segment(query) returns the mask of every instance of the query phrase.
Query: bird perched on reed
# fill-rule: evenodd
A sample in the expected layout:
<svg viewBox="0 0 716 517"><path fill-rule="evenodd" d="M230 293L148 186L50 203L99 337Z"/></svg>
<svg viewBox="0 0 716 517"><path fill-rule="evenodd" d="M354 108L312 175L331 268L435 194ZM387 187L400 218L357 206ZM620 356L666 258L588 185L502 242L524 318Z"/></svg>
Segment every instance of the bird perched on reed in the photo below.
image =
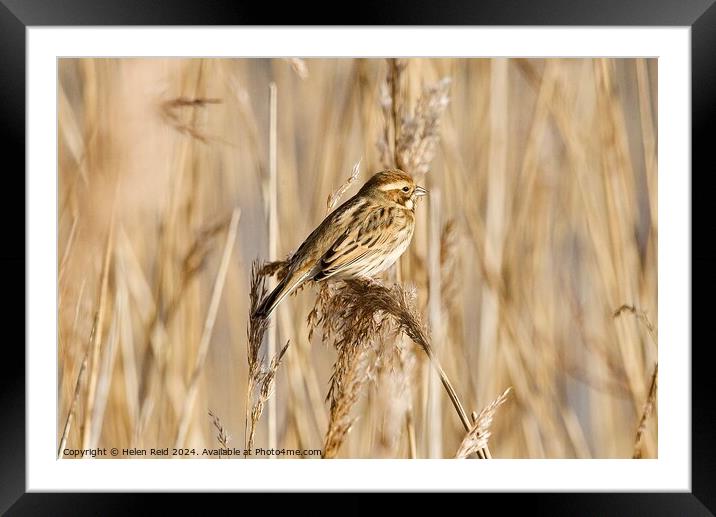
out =
<svg viewBox="0 0 716 517"><path fill-rule="evenodd" d="M261 303L252 316L266 319L285 297L308 281L320 281L331 278L342 279L373 277L389 268L405 251L410 243L414 232L416 200L428 193L423 187L416 185L411 176L397 168L375 173L362 187L357 194L330 213L287 261L285 274L276 287Z"/></svg>

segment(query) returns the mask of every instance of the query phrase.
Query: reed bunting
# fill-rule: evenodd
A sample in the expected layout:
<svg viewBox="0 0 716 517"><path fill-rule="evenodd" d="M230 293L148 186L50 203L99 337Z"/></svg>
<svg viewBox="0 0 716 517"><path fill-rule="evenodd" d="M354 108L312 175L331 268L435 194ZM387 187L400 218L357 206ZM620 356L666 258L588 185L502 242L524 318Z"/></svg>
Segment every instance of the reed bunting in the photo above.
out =
<svg viewBox="0 0 716 517"><path fill-rule="evenodd" d="M253 317L267 318L284 298L306 282L330 279L370 278L386 270L404 253L411 241L414 229L416 200L428 193L423 187L417 186L411 176L397 168L376 173L363 186L358 193L330 213L308 237L288 260L285 276L254 312Z"/></svg>

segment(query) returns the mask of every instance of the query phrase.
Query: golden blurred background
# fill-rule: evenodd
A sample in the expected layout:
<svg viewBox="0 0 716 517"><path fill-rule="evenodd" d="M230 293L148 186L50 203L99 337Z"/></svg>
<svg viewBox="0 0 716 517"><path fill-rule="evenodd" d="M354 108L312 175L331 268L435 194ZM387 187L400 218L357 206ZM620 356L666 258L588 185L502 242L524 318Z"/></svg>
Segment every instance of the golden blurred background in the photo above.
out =
<svg viewBox="0 0 716 517"><path fill-rule="evenodd" d="M380 145L386 126L386 90L392 62L378 59L141 59L60 59L58 69L59 178L58 307L58 451L68 447L218 447L216 417L229 447L243 447L245 436L249 279L252 261L285 258L325 216L327 200L360 161L360 175L342 200L382 166ZM624 458L657 456L656 374L657 268L657 61L653 59L409 59L402 61L401 93L406 118L430 85L445 87L434 157L427 172L416 175L432 194L418 206L414 242L401 260L401 281L417 289L417 306L430 327L436 353L468 412L478 412L511 385L511 394L494 416L489 444L494 458ZM445 393L430 388L430 364L419 348L411 347L410 368L400 380L390 368L378 366L351 411L355 421L337 456L351 458L454 457L465 433ZM309 342L306 318L314 303L316 288L307 288L281 305L274 326L279 344L292 341L275 377L275 430L269 430L266 411L260 421L254 445L267 448L271 432L279 448L322 449L330 416L326 398L336 352L316 335ZM269 84L276 90L277 257L269 257Z"/></svg>

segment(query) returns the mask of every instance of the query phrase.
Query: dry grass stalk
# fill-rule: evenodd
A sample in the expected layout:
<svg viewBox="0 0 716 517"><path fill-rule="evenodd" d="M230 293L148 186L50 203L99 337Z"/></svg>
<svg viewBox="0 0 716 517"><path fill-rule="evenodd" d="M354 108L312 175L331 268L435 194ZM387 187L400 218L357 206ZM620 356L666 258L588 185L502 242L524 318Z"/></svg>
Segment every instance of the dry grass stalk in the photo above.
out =
<svg viewBox="0 0 716 517"><path fill-rule="evenodd" d="M220 302L224 287L230 259L236 238L241 211L236 207L232 215L220 264L217 273L198 348L192 373L189 382L181 412L179 416L177 436L175 442L175 447L179 448L183 446L189 427L191 414L198 387L199 380L205 364Z"/></svg>
<svg viewBox="0 0 716 517"><path fill-rule="evenodd" d="M658 368L658 364L656 364L651 379L650 387L637 430L634 445L633 459L641 459L643 456L643 439L646 429L647 421L655 408L656 402Z"/></svg>
<svg viewBox="0 0 716 517"><path fill-rule="evenodd" d="M377 144L383 166L388 167L395 166L414 175L427 173L434 157L436 146L439 140L440 119L449 103L449 89L451 80L448 76L433 84L425 86L413 109L406 108L403 97L404 72L408 63L401 59L389 59L389 68L385 83L382 84L379 101L383 113L384 123L383 130Z"/></svg>
<svg viewBox="0 0 716 517"><path fill-rule="evenodd" d="M652 111L652 101L648 76L647 64L647 60L643 59L636 59L637 82L639 93L639 110L641 126L643 137L644 158L647 184L649 191L654 192L657 190L657 181L658 157L655 126ZM658 209L657 204L658 196L650 194L649 198L650 206L651 228L652 233L656 236L658 223L657 218Z"/></svg>
<svg viewBox="0 0 716 517"><path fill-rule="evenodd" d="M151 296L146 297L150 300L149 316L146 322L143 335L146 342L145 353L138 391L140 400L139 415L136 425L135 438L142 434L152 415L154 408L154 400L160 384L158 379L166 366L166 358L163 354L167 331L177 315L181 304L186 299L191 284L205 268L207 256L214 250L215 238L230 225L231 220L225 217L216 221L210 222L196 232L180 260L178 280L173 289L165 289L161 279L156 287L155 302Z"/></svg>
<svg viewBox="0 0 716 517"><path fill-rule="evenodd" d="M406 413L406 431L408 436L409 454L409 458L413 459L417 458L417 446L415 434L415 427L413 419L412 407Z"/></svg>
<svg viewBox="0 0 716 517"><path fill-rule="evenodd" d="M63 456L63 452L66 447L69 434L71 430L74 417L77 408L82 386L82 384L89 360L91 345L94 339L94 335L96 331L96 319L91 331L87 348L78 373L72 400L68 413L58 449L58 457L60 460Z"/></svg>
<svg viewBox="0 0 716 517"><path fill-rule="evenodd" d="M161 104L162 121L190 138L176 138L170 135L173 144L170 165L173 171L172 180L169 184L158 227L159 245L149 270L154 269L158 272L153 287L157 310L149 319L148 334L150 340L155 339L157 327L163 327L171 334L174 320L183 327L182 333L200 329L200 314L193 315L199 308L196 304L198 291L196 279L209 253L215 249L211 238L224 230L229 218L198 228L205 216L203 212L202 192L205 188L202 184L199 163L205 164L213 146L200 146L196 142L209 143L209 138L203 131L220 111L206 109L224 101L207 95L210 74L205 73L213 64L206 60L195 60L178 71L177 80L172 90L180 92L177 96ZM149 350L158 352L159 370L163 371L166 367L162 344L151 342ZM143 374L143 385L148 376ZM231 205L227 213L236 205Z"/></svg>
<svg viewBox="0 0 716 517"><path fill-rule="evenodd" d="M436 145L439 141L439 121L449 102L448 90L451 81L447 77L436 83L425 87L412 110L408 107L405 100L408 87L405 71L408 61L400 59L389 59L386 80L382 86L379 100L383 116L383 130L377 145L383 165L387 167L395 166L414 175L427 173L434 157ZM435 392L435 380L431 374L428 378L428 410L429 446L432 457L441 455L442 420L439 416L439 405ZM440 303L440 295L441 287L434 289L439 283L439 267L437 253L431 254L429 273L432 292L430 296L431 304L430 312L431 322L441 335L439 322L443 319L436 309ZM456 408L460 407L459 401L447 378L435 357L431 355L431 362L436 368ZM414 437L413 420L409 410L406 419L409 437ZM399 283L402 277L401 260L394 267L396 279ZM437 240L435 228L431 228L431 246ZM414 440L410 440L411 452L415 453Z"/></svg>
<svg viewBox="0 0 716 517"><path fill-rule="evenodd" d="M412 388L416 383L416 358L412 345L404 342L401 335L392 335L387 339L395 345L383 348L382 359L379 363L379 373L377 380L379 391L378 402L386 406L382 420L383 424L379 430L381 442L393 451L403 433L407 432L408 456L412 458L417 458L417 446L413 418L413 399Z"/></svg>
<svg viewBox="0 0 716 517"><path fill-rule="evenodd" d="M210 410L209 409L208 414L211 419L213 425L217 432L216 438L219 445L223 448L228 448L228 445L230 438L225 429L219 417ZM221 457L221 455L218 456Z"/></svg>
<svg viewBox="0 0 716 517"><path fill-rule="evenodd" d="M407 65L407 61L403 59L388 59L388 71L385 82L381 84L379 101L384 121L383 130L377 143L382 163L385 168L399 166L398 161L397 145L401 129L402 97L401 91L403 84L403 73Z"/></svg>
<svg viewBox="0 0 716 517"><path fill-rule="evenodd" d="M345 193L357 180L360 174L360 168L361 160L360 160L354 164L351 174L337 189L328 196L327 201L327 207L326 214L329 214L336 206L341 198Z"/></svg>
<svg viewBox="0 0 716 517"><path fill-rule="evenodd" d="M435 84L425 87L415 106L413 113L407 115L403 118L396 147L396 162L400 168L414 175L427 173L434 156L439 137L440 119L449 102L449 89L451 82L450 78L445 77Z"/></svg>
<svg viewBox="0 0 716 517"><path fill-rule="evenodd" d="M275 260L277 256L278 240L278 160L277 149L278 144L277 111L277 85L272 81L269 86L269 173L267 206L268 210L268 241L269 246L268 255L270 260ZM271 450L277 447L277 410L275 398L268 398L267 402L268 446ZM274 357L276 353L277 331L276 325L270 325L267 331L267 352L269 357ZM269 277L268 284L269 292L276 287L275 281Z"/></svg>
<svg viewBox="0 0 716 517"><path fill-rule="evenodd" d="M180 114L183 108L200 108L222 101L203 97L202 72L205 63L199 61L190 80L193 84L193 93L188 96L181 96L162 104L163 120L194 139L182 139L178 146L182 160L178 163L176 179L172 182L168 201L159 224L159 244L152 267L158 272L151 297L141 296L136 300L146 305L149 298L148 311L142 311L149 315L145 320L143 356L141 361L140 394L140 416L135 434L140 436L151 418L161 383L166 381L166 337L175 319L184 321L180 309L182 303L192 301L194 281L202 270L208 255L214 248L213 237L220 234L230 222L228 218L212 222L197 230L196 176L192 172L190 161L195 152L195 140L206 142L205 137L194 131L197 109L190 110L191 122L183 131ZM137 263L136 274L144 276L141 265ZM174 259L178 254L180 259L177 265ZM152 281L148 277L147 284Z"/></svg>
<svg viewBox="0 0 716 517"><path fill-rule="evenodd" d="M655 344L658 342L656 329L647 316L646 312L638 309L632 305L624 304L617 309L613 314L614 319L620 316L624 313L627 313L635 315L639 321L643 324Z"/></svg>
<svg viewBox="0 0 716 517"><path fill-rule="evenodd" d="M247 448L252 449L255 435L255 428L262 414L266 401L270 398L274 391L275 385L275 376L281 361L288 348L290 343L288 341L285 346L272 358L267 368L261 370L255 381L254 386L258 386L258 390L251 410L251 422L249 438Z"/></svg>
<svg viewBox="0 0 716 517"><path fill-rule="evenodd" d="M264 408L266 402L273 392L276 373L282 359L289 345L289 341L277 354L271 357L267 367L262 364L261 352L264 335L268 327L268 321L264 318L252 316L261 301L267 295L266 282L266 277L261 275L262 268L255 261L252 266L250 289L250 301L247 356L248 360L248 381L246 397L245 436L245 449L253 449L256 427Z"/></svg>
<svg viewBox="0 0 716 517"><path fill-rule="evenodd" d="M429 223L428 234L429 238L428 261L428 320L432 334L440 345L445 344L445 327L443 323L444 315L442 300L442 271L440 257L440 242L441 194L439 188L435 188L430 191L429 202ZM442 410L439 381L436 371L432 370L428 373L427 386L427 396L426 421L430 424L427 428L426 436L428 443L428 458L439 458L443 457L442 439L443 435ZM441 350L436 350L436 353L445 351L444 345Z"/></svg>
<svg viewBox="0 0 716 517"><path fill-rule="evenodd" d="M330 387L327 400L330 400L329 423L324 442L322 458L335 458L355 420L351 416L351 410L358 400L364 387L374 377L378 358L379 350L375 342L363 340L359 342L344 342L336 344L338 353L330 383Z"/></svg>
<svg viewBox="0 0 716 517"><path fill-rule="evenodd" d="M298 58L286 58L286 60L292 69L301 80L305 80L309 77L309 73L307 65L304 59Z"/></svg>
<svg viewBox="0 0 716 517"><path fill-rule="evenodd" d="M318 298L310 323L322 324L324 342L334 338L334 343L339 352L339 360L334 367L334 377L329 394L330 400L339 400L344 396L348 402L358 399L356 392L363 384L350 384L351 391L343 393L345 386L340 384L343 375L351 376L353 369L371 372L362 362L366 353L380 351L375 343L380 341L381 334L388 331L392 325L423 349L436 371L466 431L470 431L471 423L457 394L435 355L428 333L414 304L414 293L408 292L399 285L385 286L374 280L353 279L345 281L336 287L324 298ZM329 436L331 424L340 430L345 428L345 410L351 407L342 406L335 411L336 421L329 424ZM345 365L340 364L341 352L345 347ZM352 366L349 361L360 361ZM349 346L356 343L361 346Z"/></svg>
<svg viewBox="0 0 716 517"><path fill-rule="evenodd" d="M121 319L121 312L126 305L127 292L122 284L117 290L108 332L103 344L102 356L100 360L94 407L91 422L89 448L96 448L102 432L108 397L113 377L116 357L118 348L117 344L119 339L119 323ZM118 273L115 261L115 270L114 277L117 278Z"/></svg>
<svg viewBox="0 0 716 517"><path fill-rule="evenodd" d="M322 341L326 343L332 341L338 355L333 367L327 399L330 403L329 423L324 442L323 458L332 458L336 456L354 422L351 411L368 382L373 378L385 347L397 329L385 314L374 314L372 308L362 302L350 288L350 282L330 284L319 291L314 309L309 317L309 323L312 332L314 324L322 326Z"/></svg>
<svg viewBox="0 0 716 517"><path fill-rule="evenodd" d="M214 243L213 239L226 229L231 223L232 219L228 217L224 217L218 220L208 223L196 233L194 239L188 248L181 261L182 267L182 272L180 286L178 290L178 295L174 297L168 306L170 310L165 311L165 319L167 314L172 314L178 301L176 299L180 297L182 291L197 273L202 270L206 262L208 256L214 249Z"/></svg>
<svg viewBox="0 0 716 517"><path fill-rule="evenodd" d="M61 282L66 268L67 262L75 239L77 227L78 219L76 217L73 221L62 258L62 259L58 268L58 286ZM58 303L59 306L59 300Z"/></svg>
<svg viewBox="0 0 716 517"><path fill-rule="evenodd" d="M93 416L100 364L99 364L101 349L103 341L103 330L108 303L109 277L112 256L114 248L115 212L116 205L114 205L109 226L103 262L97 313L96 313L89 353L89 376L87 388L84 421L82 432L82 440L83 448L88 448L92 438L91 434L92 428L91 423Z"/></svg>
<svg viewBox="0 0 716 517"><path fill-rule="evenodd" d="M187 123L182 120L180 112L182 108L204 108L208 105L213 104L220 104L223 100L214 98L194 98L178 97L163 102L160 106L161 115L167 123L181 133L186 134L204 143L208 143L211 138L200 131L195 127L194 123Z"/></svg>
<svg viewBox="0 0 716 517"><path fill-rule="evenodd" d="M470 455L487 448L489 439L491 435L490 427L497 410L506 400L512 388L507 388L503 393L484 408L474 419L474 424L461 443L455 456L458 459L465 459Z"/></svg>
<svg viewBox="0 0 716 517"><path fill-rule="evenodd" d="M449 313L458 298L460 288L459 275L460 260L458 247L459 237L456 221L452 219L446 222L443 226L440 238L440 268L442 273L441 280L441 296L446 308Z"/></svg>
<svg viewBox="0 0 716 517"><path fill-rule="evenodd" d="M254 429L255 423L252 418L252 409L255 389L259 382L262 370L260 353L264 335L269 323L265 318L249 318L247 355L248 363L248 381L246 397L245 442L246 447L253 442ZM252 266L250 290L250 315L254 314L256 308L267 293L265 282L265 277L261 275L261 269L256 261Z"/></svg>
<svg viewBox="0 0 716 517"><path fill-rule="evenodd" d="M658 370L658 362L654 368L647 397L642 411L634 442L634 451L632 457L634 459L640 459L643 457L644 437L647 422L657 403L656 399ZM657 333L655 328L644 311L639 310L632 305L624 304L613 313L614 319L625 313L634 314L647 330L654 343L657 344Z"/></svg>
<svg viewBox="0 0 716 517"><path fill-rule="evenodd" d="M411 300L415 296L397 284L389 288L377 282L358 280L353 280L345 282L354 297L352 299L354 310L361 310L364 318L372 317L374 312L382 311L394 318L401 331L421 347L439 370L441 369L435 357L428 333L417 310ZM453 403L460 407L461 420L468 422L467 426L469 429L469 421L458 399L454 399ZM447 379L443 372L441 376L444 384ZM448 391L454 392L451 387Z"/></svg>

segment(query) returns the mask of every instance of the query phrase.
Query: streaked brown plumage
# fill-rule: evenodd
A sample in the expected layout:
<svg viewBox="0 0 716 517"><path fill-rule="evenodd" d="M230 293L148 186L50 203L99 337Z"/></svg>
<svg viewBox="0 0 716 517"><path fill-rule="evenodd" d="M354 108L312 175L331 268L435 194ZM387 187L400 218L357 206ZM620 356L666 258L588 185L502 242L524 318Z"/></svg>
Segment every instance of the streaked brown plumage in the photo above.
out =
<svg viewBox="0 0 716 517"><path fill-rule="evenodd" d="M415 222L414 210L417 198L426 194L426 189L416 185L411 176L397 168L376 173L366 182L358 193L329 214L305 240L288 261L286 275L255 311L254 317L268 317L283 299L305 282L362 277L373 277L391 266L407 248L412 238Z"/></svg>

